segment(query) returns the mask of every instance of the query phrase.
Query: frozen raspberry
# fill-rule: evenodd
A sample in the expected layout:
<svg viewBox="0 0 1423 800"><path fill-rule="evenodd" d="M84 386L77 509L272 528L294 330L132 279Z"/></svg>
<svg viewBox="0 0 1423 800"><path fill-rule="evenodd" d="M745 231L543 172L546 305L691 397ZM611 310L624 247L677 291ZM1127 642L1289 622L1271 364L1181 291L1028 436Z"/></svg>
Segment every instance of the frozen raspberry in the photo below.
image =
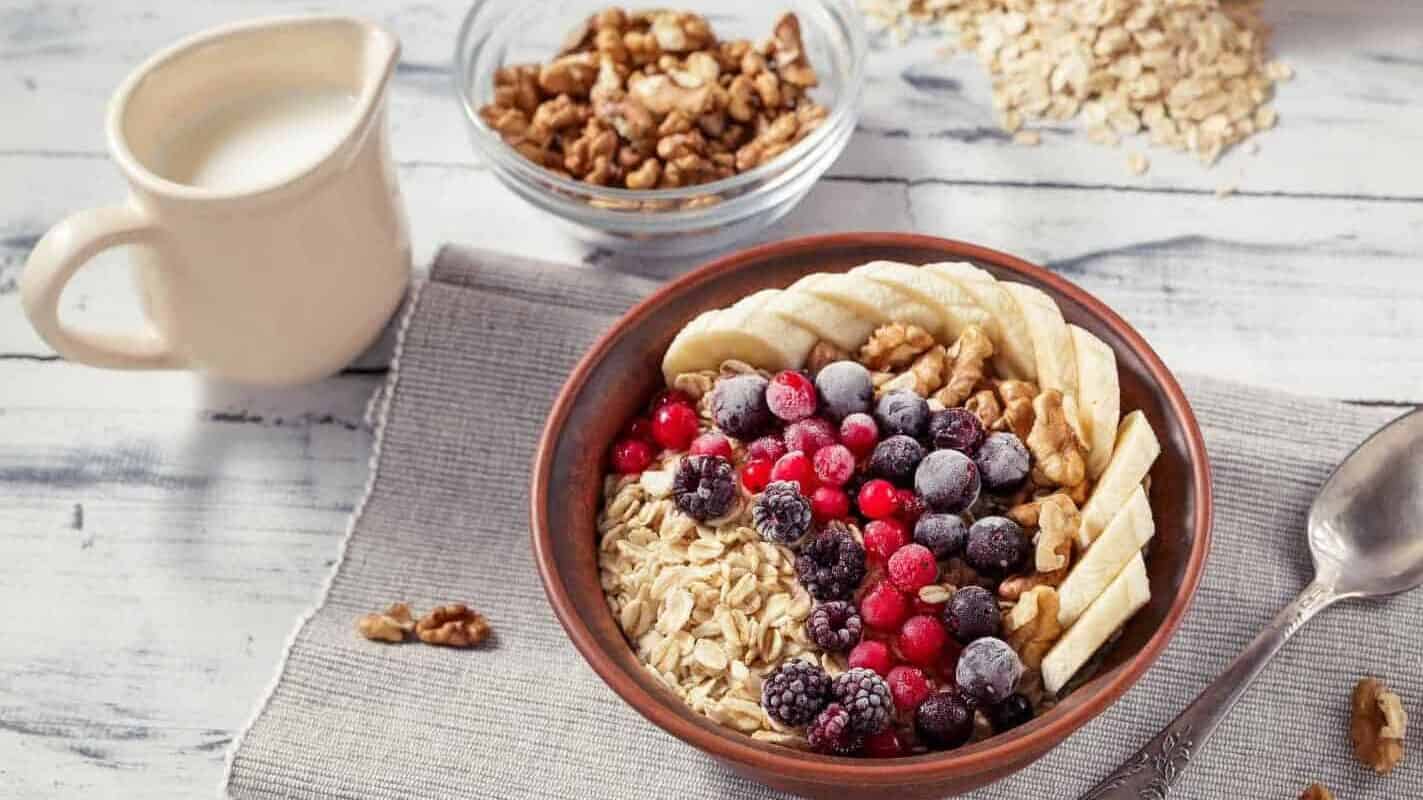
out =
<svg viewBox="0 0 1423 800"><path fill-rule="evenodd" d="M772 414L784 421L792 422L808 418L815 413L817 402L816 390L810 378L802 372L786 370L776 374L771 380L766 390L766 403Z"/></svg>
<svg viewBox="0 0 1423 800"><path fill-rule="evenodd" d="M865 483L858 493L858 506L861 514L870 519L885 519L894 516L898 510L898 493L895 487L887 481L882 479L875 479Z"/></svg>
<svg viewBox="0 0 1423 800"><path fill-rule="evenodd" d="M883 631L894 631L900 627L908 613L910 604L908 599L888 581L882 581L869 591L860 601L860 611L862 619L867 626Z"/></svg>
<svg viewBox="0 0 1423 800"><path fill-rule="evenodd" d="M859 643L863 630L862 619L853 604L843 601L833 601L818 605L812 610L805 623L807 632L816 645L829 652L841 652L848 651Z"/></svg>
<svg viewBox="0 0 1423 800"><path fill-rule="evenodd" d="M816 452L813 458L813 463L816 476L821 483L836 486L843 486L853 474L855 466L855 458L849 449L843 445L836 444L823 447Z"/></svg>
<svg viewBox="0 0 1423 800"><path fill-rule="evenodd" d="M672 490L677 507L684 513L701 522L722 516L731 509L737 493L734 471L728 461L717 456L688 456L679 463L673 478Z"/></svg>
<svg viewBox="0 0 1423 800"><path fill-rule="evenodd" d="M744 464L741 469L741 480L748 492L755 493L762 491L770 482L773 465L770 461L759 459L751 459Z"/></svg>
<svg viewBox="0 0 1423 800"><path fill-rule="evenodd" d="M1014 433L1000 432L988 435L974 456L985 489L990 493L1003 494L1015 491L1026 481L1030 470L1030 456L1028 450Z"/></svg>
<svg viewBox="0 0 1423 800"><path fill-rule="evenodd" d="M963 551L968 535L968 526L961 517L955 514L940 514L935 513L922 516L914 527L914 541L928 548L934 555L936 559L944 560L958 555Z"/></svg>
<svg viewBox="0 0 1423 800"><path fill-rule="evenodd" d="M714 432L709 432L699 436L692 441L689 450L690 455L716 455L731 461L733 455L732 448L730 442L724 435Z"/></svg>
<svg viewBox="0 0 1423 800"><path fill-rule="evenodd" d="M868 555L882 562L887 562L896 551L910 542L906 527L896 519L879 519L870 521L863 527L862 538Z"/></svg>
<svg viewBox="0 0 1423 800"><path fill-rule="evenodd" d="M842 520L849 516L850 510L850 501L848 496L842 489L832 486L818 486L811 495L811 506L814 519L822 524L835 520Z"/></svg>
<svg viewBox="0 0 1423 800"><path fill-rule="evenodd" d="M887 394L880 398L875 407L874 416L880 431L888 435L906 435L917 439L925 433L930 412L926 400L914 392L906 390L899 390Z"/></svg>
<svg viewBox="0 0 1423 800"><path fill-rule="evenodd" d="M862 737L853 731L853 718L849 711L838 703L830 703L813 721L806 731L807 742L813 751L830 755L852 755L860 749L863 742Z"/></svg>
<svg viewBox="0 0 1423 800"><path fill-rule="evenodd" d="M890 578L899 589L909 594L917 593L919 589L933 582L938 576L938 566L933 553L920 544L910 544L901 548L888 559L888 573Z"/></svg>
<svg viewBox="0 0 1423 800"><path fill-rule="evenodd" d="M851 415L869 411L873 398L873 384L869 369L854 361L839 361L825 366L815 376L815 386L826 411L834 420L842 420Z"/></svg>
<svg viewBox="0 0 1423 800"><path fill-rule="evenodd" d="M752 524L767 542L789 545L801 539L810 530L812 519L811 505L801 493L797 485L789 481L779 481L769 484L756 500L752 509Z"/></svg>
<svg viewBox="0 0 1423 800"><path fill-rule="evenodd" d="M1000 703L989 709L988 715L996 733L1002 733L1027 723L1032 720L1034 715L1031 703L1023 694L1013 694Z"/></svg>
<svg viewBox="0 0 1423 800"><path fill-rule="evenodd" d="M904 746L893 727L868 737L864 740L863 751L864 755L871 758L892 758L901 756L905 754Z"/></svg>
<svg viewBox="0 0 1423 800"><path fill-rule="evenodd" d="M795 571L798 580L811 596L820 601L847 599L855 590L866 573L864 549L851 534L849 529L841 523L831 522L823 531L803 546L795 561Z"/></svg>
<svg viewBox="0 0 1423 800"><path fill-rule="evenodd" d="M886 679L890 687L896 707L903 713L911 713L931 694L933 690L925 673L917 667L901 665L891 669Z"/></svg>
<svg viewBox="0 0 1423 800"><path fill-rule="evenodd" d="M623 431L622 438L639 439L650 443L654 443L651 428L651 419L648 417L638 417L630 421Z"/></svg>
<svg viewBox="0 0 1423 800"><path fill-rule="evenodd" d="M872 452L879 438L878 428L873 418L865 413L856 413L845 417L841 422L839 432L841 442L858 457L863 457Z"/></svg>
<svg viewBox="0 0 1423 800"><path fill-rule="evenodd" d="M719 380L713 390L711 401L713 416L718 428L741 440L750 440L765 432L772 426L774 418L766 404L765 393L768 383L764 378L754 374L743 374Z"/></svg>
<svg viewBox="0 0 1423 800"><path fill-rule="evenodd" d="M872 670L881 675L886 675L891 669L893 661L889 648L883 642L872 640L864 640L853 648L848 657L848 665L852 668L860 667Z"/></svg>
<svg viewBox="0 0 1423 800"><path fill-rule="evenodd" d="M935 448L956 450L971 456L979 447L986 435L983 424L977 415L964 408L949 408L931 414L928 427L928 435Z"/></svg>
<svg viewBox="0 0 1423 800"><path fill-rule="evenodd" d="M961 696L952 692L940 692L930 696L921 703L915 713L915 729L919 739L932 748L944 750L953 749L963 745L972 737L974 730L973 711Z"/></svg>
<svg viewBox="0 0 1423 800"><path fill-rule="evenodd" d="M793 658L784 662L764 680L762 690L762 706L769 716L784 725L799 726L811 721L826 705L830 696L831 680L821 667Z"/></svg>
<svg viewBox="0 0 1423 800"><path fill-rule="evenodd" d="M897 516L909 527L916 525L918 521L928 510L923 498L911 489L900 489L899 494L899 501L900 509Z"/></svg>
<svg viewBox="0 0 1423 800"><path fill-rule="evenodd" d="M844 706L851 716L851 729L858 734L867 735L877 733L888 727L891 721L894 705L890 687L883 678L872 670L861 668L852 668L833 680L831 690L832 701Z"/></svg>
<svg viewBox="0 0 1423 800"><path fill-rule="evenodd" d="M798 484L802 494L809 496L812 492L815 482L812 462L805 454L798 452L790 452L783 456L775 462L771 475L772 481L792 481Z"/></svg>
<svg viewBox="0 0 1423 800"><path fill-rule="evenodd" d="M836 443L835 429L823 419L813 417L788 424L783 432L783 438L788 451L799 451L808 456L814 456L818 450Z"/></svg>
<svg viewBox="0 0 1423 800"><path fill-rule="evenodd" d="M1003 575L1015 569L1028 558L1031 546L1021 527L1011 519L999 516L988 516L975 521L969 529L964 558L968 565L980 572L990 575Z"/></svg>
<svg viewBox="0 0 1423 800"><path fill-rule="evenodd" d="M747 458L760 459L773 463L785 455L787 451L781 438L777 435L768 435L754 440L747 448Z"/></svg>
<svg viewBox="0 0 1423 800"><path fill-rule="evenodd" d="M930 508L939 513L957 513L968 509L978 499L980 484L978 468L969 457L955 450L938 450L925 457L914 474L914 486Z"/></svg>
<svg viewBox="0 0 1423 800"><path fill-rule="evenodd" d="M1018 656L1006 642L998 638L986 637L976 640L965 647L959 659L955 673L956 682L966 696L984 705L990 705L1003 701L1015 692L1025 668Z"/></svg>
<svg viewBox="0 0 1423 800"><path fill-rule="evenodd" d="M612 449L610 458L613 469L620 474L637 474L648 468L652 462L655 455L651 444L641 439L629 439L621 440L615 443Z"/></svg>
<svg viewBox="0 0 1423 800"><path fill-rule="evenodd" d="M663 447L670 450L686 450L696 435L700 425L696 411L686 404L670 403L660 407L653 413L651 429L654 440Z"/></svg>
<svg viewBox="0 0 1423 800"><path fill-rule="evenodd" d="M967 586L961 588L950 598L943 615L945 625L950 633L960 642L966 644L983 637L997 635L1001 622L1001 613L996 598L987 590L979 586Z"/></svg>
<svg viewBox="0 0 1423 800"><path fill-rule="evenodd" d="M931 667L937 663L948 637L941 622L936 617L929 615L912 616L904 622L900 629L898 642L900 651L908 661L922 667Z"/></svg>
<svg viewBox="0 0 1423 800"><path fill-rule="evenodd" d="M917 440L906 435L894 435L879 442L875 447L870 457L868 466L871 473L901 486L909 486L914 479L916 469L925 457L924 449Z"/></svg>

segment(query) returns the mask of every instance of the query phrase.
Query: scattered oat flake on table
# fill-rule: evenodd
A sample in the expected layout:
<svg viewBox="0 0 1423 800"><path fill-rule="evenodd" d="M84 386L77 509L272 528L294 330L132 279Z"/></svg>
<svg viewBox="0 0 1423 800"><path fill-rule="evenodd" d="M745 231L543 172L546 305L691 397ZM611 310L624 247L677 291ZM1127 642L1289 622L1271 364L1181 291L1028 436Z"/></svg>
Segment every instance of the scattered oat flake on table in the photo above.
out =
<svg viewBox="0 0 1423 800"><path fill-rule="evenodd" d="M1013 143L1028 146L1035 146L1039 145L1041 141L1041 137L1039 133L1035 131L1020 130L1013 135Z"/></svg>
<svg viewBox="0 0 1423 800"><path fill-rule="evenodd" d="M1135 151L1128 154L1127 159L1127 166L1130 172L1134 175L1143 175L1149 170L1149 159L1143 154Z"/></svg>
<svg viewBox="0 0 1423 800"><path fill-rule="evenodd" d="M1217 186L1214 193L1217 198L1223 198L1233 194L1237 191L1237 186L1233 183L1226 183Z"/></svg>

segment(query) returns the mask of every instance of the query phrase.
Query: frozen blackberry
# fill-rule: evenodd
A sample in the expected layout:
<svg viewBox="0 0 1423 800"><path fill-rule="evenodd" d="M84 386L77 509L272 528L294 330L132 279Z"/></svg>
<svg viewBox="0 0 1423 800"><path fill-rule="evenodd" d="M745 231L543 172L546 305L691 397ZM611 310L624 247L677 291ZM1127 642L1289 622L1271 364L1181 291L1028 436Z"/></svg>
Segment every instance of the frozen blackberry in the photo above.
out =
<svg viewBox="0 0 1423 800"><path fill-rule="evenodd" d="M732 508L737 492L737 482L735 473L729 461L719 456L688 456L680 462L674 475L672 488L677 507L684 513L699 521L704 521L722 516Z"/></svg>
<svg viewBox="0 0 1423 800"><path fill-rule="evenodd" d="M1018 436L1008 432L1000 432L988 435L974 455L984 489L995 494L1011 493L1023 485L1030 472L1030 454Z"/></svg>
<svg viewBox="0 0 1423 800"><path fill-rule="evenodd" d="M868 464L871 473L902 486L908 486L914 479L915 471L925 456L924 449L917 440L907 435L894 435L878 443L871 454Z"/></svg>
<svg viewBox="0 0 1423 800"><path fill-rule="evenodd" d="M874 417L883 435L901 434L917 438L923 437L928 424L929 408L924 398L909 390L900 390L886 394L880 398L875 407Z"/></svg>
<svg viewBox="0 0 1423 800"><path fill-rule="evenodd" d="M974 730L974 712L963 698L952 692L940 692L930 696L921 703L915 713L915 730L921 740L931 748L944 750L956 748L963 745L972 737Z"/></svg>
<svg viewBox="0 0 1423 800"><path fill-rule="evenodd" d="M943 613L944 623L949 632L961 643L967 644L977 639L998 634L1001 622L1001 613L997 600L992 593L980 586L967 586L956 591L947 604Z"/></svg>
<svg viewBox="0 0 1423 800"><path fill-rule="evenodd" d="M849 650L859 643L863 629L862 619L853 604L845 601L834 601L821 604L812 610L805 623L807 632L816 645L824 650L832 652L843 652Z"/></svg>
<svg viewBox="0 0 1423 800"><path fill-rule="evenodd" d="M852 668L839 676L832 682L831 693L832 702L842 705L850 713L850 730L861 735L871 735L886 729L890 724L894 710L892 693L889 685L883 678L872 670L864 668Z"/></svg>
<svg viewBox="0 0 1423 800"><path fill-rule="evenodd" d="M986 435L985 427L977 415L964 408L949 408L931 414L928 425L928 437L936 449L949 449L972 455L982 443Z"/></svg>
<svg viewBox="0 0 1423 800"><path fill-rule="evenodd" d="M714 421L721 430L739 439L750 440L765 432L773 425L774 418L766 402L767 379L754 374L743 374L719 380L713 391L711 402Z"/></svg>
<svg viewBox="0 0 1423 800"><path fill-rule="evenodd" d="M1000 516L988 516L975 521L970 528L965 551L965 561L974 569L990 575L1003 575L1014 570L1028 558L1031 544L1020 526L1011 519Z"/></svg>
<svg viewBox="0 0 1423 800"><path fill-rule="evenodd" d="M1031 703L1023 694L1013 694L1003 701L989 709L988 715L996 733L1002 733L1027 723L1032 720L1034 715Z"/></svg>
<svg viewBox="0 0 1423 800"><path fill-rule="evenodd" d="M769 542L788 545L798 541L810 530L812 519L811 503L801 494L798 483L792 481L776 481L769 484L753 505L752 512L753 524L762 537Z"/></svg>
<svg viewBox="0 0 1423 800"><path fill-rule="evenodd" d="M967 510L978 499L980 488L980 479L978 467L969 457L955 450L938 450L927 455L917 467L913 480L915 489L924 499L928 508L941 513L957 513Z"/></svg>
<svg viewBox="0 0 1423 800"><path fill-rule="evenodd" d="M852 730L852 717L848 710L837 703L832 703L817 715L808 728L806 734L808 744L813 751L829 755L852 755L863 746L863 738Z"/></svg>
<svg viewBox="0 0 1423 800"><path fill-rule="evenodd" d="M835 362L824 367L816 374L814 383L826 414L837 422L854 413L866 413L870 411L873 399L873 384L869 370L859 363L847 360Z"/></svg>
<svg viewBox="0 0 1423 800"><path fill-rule="evenodd" d="M944 560L961 554L967 540L968 526L961 517L955 514L930 513L921 516L914 527L913 536L915 542L928 548L934 555L936 559Z"/></svg>
<svg viewBox="0 0 1423 800"><path fill-rule="evenodd" d="M960 656L955 672L956 683L965 695L983 705L991 705L1004 701L1016 691L1024 670L1024 666L1015 651L1003 640L991 636L975 640L966 646Z"/></svg>
<svg viewBox="0 0 1423 800"><path fill-rule="evenodd" d="M831 680L826 672L819 666L797 659L792 659L784 662L764 680L762 690L762 705L767 714L780 723L790 726L799 726L810 722L825 706L830 696Z"/></svg>
<svg viewBox="0 0 1423 800"><path fill-rule="evenodd" d="M854 538L846 526L832 521L825 529L803 546L795 562L796 576L800 583L817 601L841 600L849 598L866 574L864 549Z"/></svg>

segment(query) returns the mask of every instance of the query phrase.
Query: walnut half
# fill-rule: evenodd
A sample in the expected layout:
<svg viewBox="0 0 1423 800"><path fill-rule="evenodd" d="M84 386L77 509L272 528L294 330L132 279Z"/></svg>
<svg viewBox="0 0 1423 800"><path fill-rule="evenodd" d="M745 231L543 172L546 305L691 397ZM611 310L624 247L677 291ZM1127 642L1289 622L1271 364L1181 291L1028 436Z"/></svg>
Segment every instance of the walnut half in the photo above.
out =
<svg viewBox="0 0 1423 800"><path fill-rule="evenodd" d="M415 625L415 631L420 640L428 644L456 647L469 647L484 641L491 634L492 629L484 617L462 604L453 604L435 608Z"/></svg>
<svg viewBox="0 0 1423 800"><path fill-rule="evenodd" d="M409 606L405 603L397 603L388 607L384 612L366 614L357 620L357 629L366 639L396 643L402 642L415 626Z"/></svg>
<svg viewBox="0 0 1423 800"><path fill-rule="evenodd" d="M1299 800L1335 800L1334 795L1328 788L1316 782L1304 790L1300 796Z"/></svg>
<svg viewBox="0 0 1423 800"><path fill-rule="evenodd" d="M1403 758L1403 742L1406 731L1407 717L1398 695L1388 689L1382 681L1371 677L1365 677L1359 681L1352 693L1351 737L1356 757L1380 775L1388 774Z"/></svg>

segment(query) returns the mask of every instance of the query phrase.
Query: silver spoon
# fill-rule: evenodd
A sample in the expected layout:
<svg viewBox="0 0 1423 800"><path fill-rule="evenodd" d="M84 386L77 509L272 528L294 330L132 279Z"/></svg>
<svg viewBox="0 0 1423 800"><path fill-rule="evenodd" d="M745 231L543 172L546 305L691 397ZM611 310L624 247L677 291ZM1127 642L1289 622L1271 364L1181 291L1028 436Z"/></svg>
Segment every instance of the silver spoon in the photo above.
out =
<svg viewBox="0 0 1423 800"><path fill-rule="evenodd" d="M1317 495L1308 517L1308 539L1317 577L1174 721L1106 779L1084 794L1080 800L1166 800L1172 785L1260 672L1306 622L1337 601L1354 598L1379 598L1401 593L1423 585L1423 409L1401 417L1372 435L1339 465Z"/></svg>

